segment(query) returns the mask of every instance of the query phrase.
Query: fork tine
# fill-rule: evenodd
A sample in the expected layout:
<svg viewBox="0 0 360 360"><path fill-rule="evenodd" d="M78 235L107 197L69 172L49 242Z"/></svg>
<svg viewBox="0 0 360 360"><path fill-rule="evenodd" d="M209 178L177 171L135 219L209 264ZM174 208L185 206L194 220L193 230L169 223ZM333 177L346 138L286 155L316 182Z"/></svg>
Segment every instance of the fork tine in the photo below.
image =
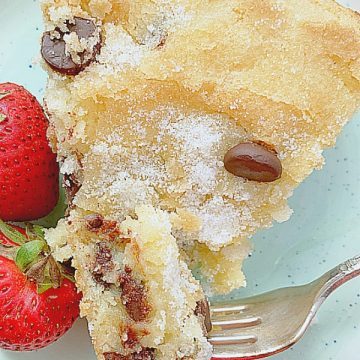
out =
<svg viewBox="0 0 360 360"><path fill-rule="evenodd" d="M246 305L231 305L225 306L227 305L219 306L213 306L211 305L210 307L213 314L223 313L232 312L241 312L247 309L249 307Z"/></svg>
<svg viewBox="0 0 360 360"><path fill-rule="evenodd" d="M212 321L212 324L214 328L219 327L222 329L234 329L250 327L255 326L261 323L262 321L261 317L257 317L253 316L255 317L251 317L240 319L224 320L220 320L216 321L216 320Z"/></svg>
<svg viewBox="0 0 360 360"><path fill-rule="evenodd" d="M257 341L257 337L254 335L233 335L229 336L210 336L208 340L211 344L215 346L232 345L255 343Z"/></svg>

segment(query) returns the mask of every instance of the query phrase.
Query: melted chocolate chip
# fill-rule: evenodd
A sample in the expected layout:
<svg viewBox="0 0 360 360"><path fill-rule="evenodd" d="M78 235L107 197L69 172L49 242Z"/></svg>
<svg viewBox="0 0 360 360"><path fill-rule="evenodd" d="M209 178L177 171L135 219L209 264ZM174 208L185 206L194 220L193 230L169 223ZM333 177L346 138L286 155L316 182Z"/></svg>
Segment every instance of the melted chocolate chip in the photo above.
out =
<svg viewBox="0 0 360 360"><path fill-rule="evenodd" d="M237 145L229 150L224 157L224 165L227 171L236 176L246 178L246 179L261 182L271 182L280 178L282 174L282 165L275 152L268 146L264 146L263 143L245 142Z"/></svg>
<svg viewBox="0 0 360 360"><path fill-rule="evenodd" d="M102 225L99 229L99 232L104 235L108 236L109 238L113 240L120 236L121 234L121 232L116 221L110 220L104 220Z"/></svg>
<svg viewBox="0 0 360 360"><path fill-rule="evenodd" d="M126 340L122 340L122 345L123 345L125 349L132 349L139 344L139 339L136 331L130 327L128 327L124 333L125 335L126 333Z"/></svg>
<svg viewBox="0 0 360 360"><path fill-rule="evenodd" d="M130 242L130 238L124 235L120 229L117 221L104 219L102 215L98 214L91 214L84 218L87 229L92 232L97 234L100 238L104 239L109 242L110 241L114 241L118 243L118 244L122 243L126 243Z"/></svg>
<svg viewBox="0 0 360 360"><path fill-rule="evenodd" d="M105 275L114 269L114 265L112 261L112 255L111 251L106 242L101 242L96 244L97 250L95 256L95 262L92 274L96 282L102 285L107 288L111 285L105 281L104 278Z"/></svg>
<svg viewBox="0 0 360 360"><path fill-rule="evenodd" d="M122 355L118 353L114 352L110 352L106 353L103 354L105 359L106 360L154 360L155 358L155 350L151 348L143 348L140 352L134 353L127 355Z"/></svg>
<svg viewBox="0 0 360 360"><path fill-rule="evenodd" d="M86 216L85 219L87 227L90 231L95 231L103 226L104 220L104 218L99 214L93 214Z"/></svg>
<svg viewBox="0 0 360 360"><path fill-rule="evenodd" d="M124 271L121 274L119 280L120 287L122 291L121 294L121 298L129 316L135 321L137 322L146 320L151 310L151 308L147 300L147 294L145 286L141 283L133 278L131 269L126 266Z"/></svg>
<svg viewBox="0 0 360 360"><path fill-rule="evenodd" d="M43 35L41 47L41 52L42 56L48 65L54 70L65 75L77 75L95 60L96 56L100 51L101 45L101 36L99 36L99 40L91 51L88 50L78 54L80 61L79 63L75 63L70 55L66 53L66 45L64 39L64 35L72 32L76 33L79 39L85 39L87 40L96 35L96 25L92 20L75 17L74 19L74 23L66 23L68 31L64 33L58 29L55 29L58 34L58 38L54 36L51 32L45 32Z"/></svg>
<svg viewBox="0 0 360 360"><path fill-rule="evenodd" d="M104 359L107 360L124 360L125 356L120 355L119 353L113 352L108 352L103 354L104 355Z"/></svg>
<svg viewBox="0 0 360 360"><path fill-rule="evenodd" d="M202 322L203 328L205 335L211 331L212 329L212 325L210 317L210 309L208 301L204 298L203 300L198 301L194 312L196 316L198 316Z"/></svg>

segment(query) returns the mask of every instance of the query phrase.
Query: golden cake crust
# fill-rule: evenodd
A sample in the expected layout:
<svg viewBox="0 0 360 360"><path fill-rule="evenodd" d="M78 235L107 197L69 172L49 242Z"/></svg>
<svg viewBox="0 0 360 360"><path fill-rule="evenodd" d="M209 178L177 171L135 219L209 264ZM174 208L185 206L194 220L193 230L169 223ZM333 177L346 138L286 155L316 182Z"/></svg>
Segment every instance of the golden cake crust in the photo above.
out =
<svg viewBox="0 0 360 360"><path fill-rule="evenodd" d="M342 8L333 1L238 1L186 1L152 2L67 1L44 1L44 13L49 27L70 16L89 16L101 22L104 43L98 60L73 79L51 74L46 101L51 117L60 160L67 158L63 171L77 171L83 185L73 202L80 207L117 217L126 215L143 201L173 211L184 211L193 215L193 219L209 231L182 234L183 243L186 239L193 263L199 263L215 289L224 292L240 285L243 280L229 270L237 267L233 261L241 262L249 248L246 241L258 228L267 227L274 221L285 221L291 213L285 202L299 182L323 164L322 149L333 145L340 130L359 105L360 30L358 14ZM221 163L225 151L241 140L261 140L276 148L283 167L283 177L270 185L247 182L226 173ZM179 136L154 142L154 128L160 133L161 119L168 118L170 123L185 117L181 131L200 142L202 154L194 155ZM124 162L126 167L134 164L134 156L140 163L129 172L129 187L108 193L108 188L122 180L108 169L122 170L112 165ZM132 155L122 153L120 148L114 156L107 151L121 138L124 148L137 151ZM216 232L215 217L220 223L231 217L226 226L229 231L227 236ZM215 141L214 133L220 134L220 146L210 145L212 154L206 154L206 142ZM239 246L245 250L228 259L226 245L235 250ZM165 179L145 171L139 176L139 166L166 175ZM217 263L216 272L207 266L209 255ZM198 127L189 126L191 119L197 118ZM159 154L146 151L151 148L162 149ZM79 171L78 160L87 164ZM200 141L196 130L206 134ZM196 201L191 196L201 192L200 198ZM103 154L92 150L104 148ZM167 129L166 137L175 129ZM197 189L199 182L207 185ZM218 251L210 255L208 249Z"/></svg>

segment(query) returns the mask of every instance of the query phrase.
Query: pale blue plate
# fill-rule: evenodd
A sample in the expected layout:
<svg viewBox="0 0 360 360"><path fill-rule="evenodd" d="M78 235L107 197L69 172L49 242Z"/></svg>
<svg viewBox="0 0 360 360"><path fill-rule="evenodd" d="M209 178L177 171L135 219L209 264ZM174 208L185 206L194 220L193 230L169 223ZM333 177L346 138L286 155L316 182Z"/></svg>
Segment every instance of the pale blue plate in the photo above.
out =
<svg viewBox="0 0 360 360"><path fill-rule="evenodd" d="M300 284L311 280L342 261L360 253L360 116L356 116L346 128L338 140L336 148L326 152L327 163L323 170L315 173L303 184L296 191L289 203L296 212L287 223L274 226L271 230L260 233L255 237L255 251L251 258L246 262L245 269L248 279L248 287L235 295L243 296L253 294L278 287ZM305 337L295 346L286 352L270 358L276 360L360 360L360 277L343 286L327 301ZM0 27L1 31L0 50L0 82L10 81L22 84L41 100L46 75L36 63L39 49L38 41L41 34L41 19L38 0L0 0ZM73 329L63 338L55 344L41 351L30 353L11 353L0 350L0 360L96 360L88 337L85 321L77 321ZM360 10L360 0L354 0L343 3Z"/></svg>

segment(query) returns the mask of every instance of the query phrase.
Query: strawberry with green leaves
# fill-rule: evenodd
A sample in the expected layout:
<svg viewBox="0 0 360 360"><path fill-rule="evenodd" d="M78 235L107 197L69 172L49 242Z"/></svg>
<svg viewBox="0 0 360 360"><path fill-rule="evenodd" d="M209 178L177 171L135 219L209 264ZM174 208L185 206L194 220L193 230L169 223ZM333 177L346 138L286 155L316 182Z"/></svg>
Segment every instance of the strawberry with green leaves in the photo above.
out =
<svg viewBox="0 0 360 360"><path fill-rule="evenodd" d="M71 272L68 268L54 260L44 239L44 233L41 227L34 225L27 225L26 229L7 224L0 220L0 348L16 351L29 351L42 348L57 340L71 327L79 315L79 304L81 296L77 291Z"/></svg>
<svg viewBox="0 0 360 360"><path fill-rule="evenodd" d="M46 134L48 127L48 123L41 106L33 95L19 85L8 83L0 84L0 218L6 221L27 221L37 219L46 215L53 209L57 202L59 194L58 189L59 170L55 154L51 151Z"/></svg>

